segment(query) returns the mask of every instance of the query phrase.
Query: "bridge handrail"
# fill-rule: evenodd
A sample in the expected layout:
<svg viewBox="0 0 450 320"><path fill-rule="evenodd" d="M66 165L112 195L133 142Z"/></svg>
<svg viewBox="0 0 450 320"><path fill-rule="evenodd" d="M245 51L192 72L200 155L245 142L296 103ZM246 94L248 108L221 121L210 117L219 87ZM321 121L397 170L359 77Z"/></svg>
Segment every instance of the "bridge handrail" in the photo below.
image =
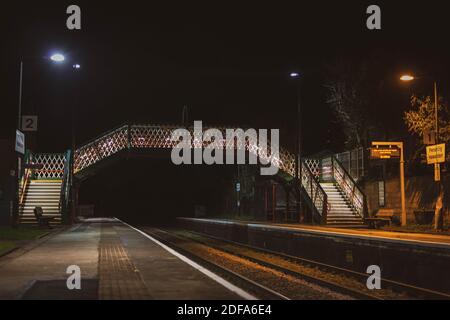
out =
<svg viewBox="0 0 450 320"><path fill-rule="evenodd" d="M179 125L159 124L126 124L117 127L101 135L76 149L74 153L74 174L93 164L103 159L124 149L152 147L166 148L173 147L175 142L168 140L171 131L180 127ZM327 196L326 194L306 164L303 161L302 170L302 185L322 219L326 219L328 208ZM272 160L274 164L281 170L295 177L295 157L288 151L280 147L280 157ZM247 140L244 145L248 152L258 153L259 149L252 145ZM225 131L228 127L222 126L218 130ZM194 127L188 127L185 129L192 131ZM226 148L230 147L227 145L222 145ZM195 137L192 144L195 144ZM270 149L265 152L271 152Z"/></svg>
<svg viewBox="0 0 450 320"><path fill-rule="evenodd" d="M327 216L329 209L327 195L317 179L306 163L304 159L302 159L302 185L304 189L307 193L314 206L321 218L322 223L326 223Z"/></svg>
<svg viewBox="0 0 450 320"><path fill-rule="evenodd" d="M33 169L31 168L26 168L21 174L20 182L19 187L19 207L24 204L24 199L26 188L31 176L33 173ZM24 164L28 164L30 163L32 158L32 154L31 151L27 150L26 151L24 158Z"/></svg>
<svg viewBox="0 0 450 320"><path fill-rule="evenodd" d="M364 193L344 167L336 157L333 156L331 157L332 165L333 176L335 180L339 185L341 190L345 193L350 202L352 206L363 219L365 218L366 209L365 211L366 202Z"/></svg>

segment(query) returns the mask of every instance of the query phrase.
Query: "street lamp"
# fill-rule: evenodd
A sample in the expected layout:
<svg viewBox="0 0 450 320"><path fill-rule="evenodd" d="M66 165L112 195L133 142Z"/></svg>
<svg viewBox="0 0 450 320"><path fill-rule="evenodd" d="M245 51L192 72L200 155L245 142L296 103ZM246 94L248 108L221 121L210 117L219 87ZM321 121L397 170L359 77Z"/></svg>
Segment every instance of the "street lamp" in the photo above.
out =
<svg viewBox="0 0 450 320"><path fill-rule="evenodd" d="M21 122L22 106L22 102L23 82L23 70L24 62L23 58L20 62L19 86L19 95L18 116L18 128L20 131L21 127ZM65 61L65 57L63 54L59 53L54 53L48 58L52 61L56 63L60 63L64 61Z"/></svg>
<svg viewBox="0 0 450 320"><path fill-rule="evenodd" d="M289 73L289 77L297 82L297 119L296 142L296 147L295 170L295 177L299 184L299 200L297 203L297 211L299 215L302 208L302 159L301 155L302 149L302 137L301 130L302 132L301 105L301 76L299 72L294 71Z"/></svg>
<svg viewBox="0 0 450 320"><path fill-rule="evenodd" d="M438 112L438 98L437 81L433 81L434 97L434 101L435 123L435 144L439 144L439 133ZM434 164L435 170L435 180L438 184L438 189L439 195L440 195L442 191L441 191L440 170L440 163L436 163ZM400 80L405 82L412 81L419 78L409 74L405 74L400 77ZM436 173L438 173L437 176L439 178L436 178Z"/></svg>
<svg viewBox="0 0 450 320"><path fill-rule="evenodd" d="M415 77L411 75L407 74L403 75L400 78L400 80L405 81L411 81L415 79Z"/></svg>
<svg viewBox="0 0 450 320"><path fill-rule="evenodd" d="M19 80L19 86L18 109L18 113L17 130L21 130L22 107L23 89L23 78L24 60L26 59L21 59L20 63ZM65 56L60 53L53 53L49 58L45 58L59 64L65 61ZM18 165L17 172L17 179L20 179L20 171L22 166L21 162L21 158L19 155L17 165ZM72 66L76 69L78 69L81 67L78 63ZM15 225L17 222L17 216L13 219ZM17 210L13 210L18 213L18 207ZM16 201L18 201L18 197L17 199Z"/></svg>
<svg viewBox="0 0 450 320"><path fill-rule="evenodd" d="M52 55L51 54L50 58L52 61L57 62L63 62L65 60L65 56L63 54L59 53L56 53Z"/></svg>
<svg viewBox="0 0 450 320"><path fill-rule="evenodd" d="M438 82L434 81L434 97L435 117L435 141L437 145L439 142L439 136L438 117L438 98L437 87L437 83ZM405 82L412 81L419 78L412 76L414 75L405 74L400 77L400 80Z"/></svg>

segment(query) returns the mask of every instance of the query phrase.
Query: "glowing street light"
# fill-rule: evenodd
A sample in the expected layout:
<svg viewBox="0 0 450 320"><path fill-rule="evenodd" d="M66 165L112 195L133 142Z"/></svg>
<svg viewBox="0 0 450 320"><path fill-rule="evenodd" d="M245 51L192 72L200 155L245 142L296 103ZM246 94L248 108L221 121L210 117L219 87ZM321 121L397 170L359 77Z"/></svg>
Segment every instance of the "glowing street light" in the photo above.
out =
<svg viewBox="0 0 450 320"><path fill-rule="evenodd" d="M52 61L57 62L63 62L65 59L64 55L59 53L54 53L56 54L53 54L50 58Z"/></svg>
<svg viewBox="0 0 450 320"><path fill-rule="evenodd" d="M433 81L434 97L434 110L435 116L434 114L435 128L435 145L439 144L439 129L438 106L438 96L437 81ZM438 184L439 191L439 195L442 195L442 186L440 176L440 166L439 162L434 164L435 169L435 180ZM400 77L400 80L405 81L412 81L416 79L421 79L411 75L405 74ZM435 225L437 229L437 219L437 217L435 220ZM436 173L437 171L438 173L437 175ZM437 202L436 205L437 207Z"/></svg>
<svg viewBox="0 0 450 320"><path fill-rule="evenodd" d="M415 77L411 75L407 74L403 75L400 78L401 81L410 81L415 80Z"/></svg>
<svg viewBox="0 0 450 320"><path fill-rule="evenodd" d="M297 86L297 117L296 140L296 146L295 169L295 179L300 183L299 196L299 200L297 203L297 207L296 209L299 215L302 209L302 187L301 183L302 179L302 127L301 92L301 76L300 72L293 71L288 74L292 80L296 82Z"/></svg>

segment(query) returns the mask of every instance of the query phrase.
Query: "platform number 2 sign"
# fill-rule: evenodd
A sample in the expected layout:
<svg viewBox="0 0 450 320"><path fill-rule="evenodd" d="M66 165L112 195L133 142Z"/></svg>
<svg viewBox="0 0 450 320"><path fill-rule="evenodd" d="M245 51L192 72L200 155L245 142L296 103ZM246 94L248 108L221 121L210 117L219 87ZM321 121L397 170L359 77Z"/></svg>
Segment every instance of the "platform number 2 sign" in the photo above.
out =
<svg viewBox="0 0 450 320"><path fill-rule="evenodd" d="M38 117L36 116L22 116L22 131L37 131Z"/></svg>

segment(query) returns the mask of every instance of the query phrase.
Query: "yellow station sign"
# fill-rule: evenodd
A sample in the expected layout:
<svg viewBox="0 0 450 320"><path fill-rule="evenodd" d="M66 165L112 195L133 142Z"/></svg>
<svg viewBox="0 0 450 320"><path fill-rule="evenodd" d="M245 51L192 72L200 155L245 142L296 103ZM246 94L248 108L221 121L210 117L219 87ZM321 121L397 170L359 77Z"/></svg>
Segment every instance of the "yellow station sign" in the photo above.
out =
<svg viewBox="0 0 450 320"><path fill-rule="evenodd" d="M398 147L394 146L377 146L370 148L370 157L373 159L384 159L399 158L400 156L400 151Z"/></svg>
<svg viewBox="0 0 450 320"><path fill-rule="evenodd" d="M441 163L445 162L445 143L441 144L439 144L426 147L427 163L428 164L432 164Z"/></svg>

